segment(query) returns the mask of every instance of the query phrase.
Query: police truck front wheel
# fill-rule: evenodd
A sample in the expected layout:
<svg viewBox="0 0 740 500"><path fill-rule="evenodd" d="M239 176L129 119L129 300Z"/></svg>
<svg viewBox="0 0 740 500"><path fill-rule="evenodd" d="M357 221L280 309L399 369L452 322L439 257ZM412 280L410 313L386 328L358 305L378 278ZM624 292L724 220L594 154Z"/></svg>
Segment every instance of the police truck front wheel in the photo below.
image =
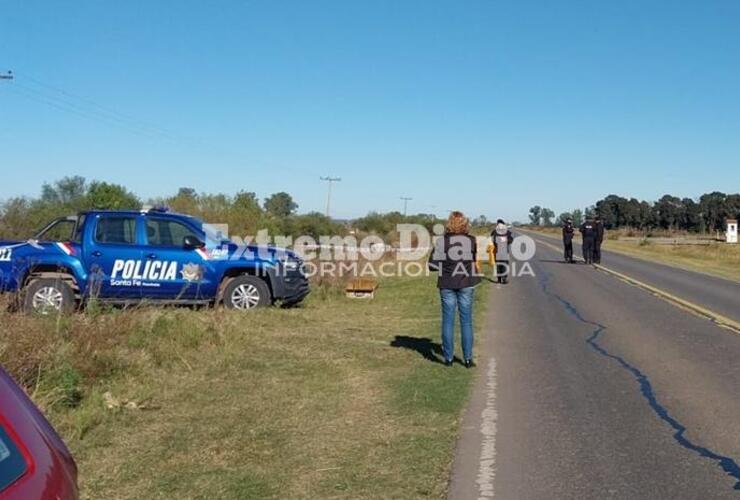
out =
<svg viewBox="0 0 740 500"><path fill-rule="evenodd" d="M73 290L65 281L58 279L39 279L30 283L23 292L23 308L26 313L46 315L59 313L66 314L73 312L75 305L75 298Z"/></svg>
<svg viewBox="0 0 740 500"><path fill-rule="evenodd" d="M224 303L227 308L241 310L246 310L255 308L268 306L272 303L270 291L266 283L260 278L252 276L241 276L232 280L225 289L224 298Z"/></svg>

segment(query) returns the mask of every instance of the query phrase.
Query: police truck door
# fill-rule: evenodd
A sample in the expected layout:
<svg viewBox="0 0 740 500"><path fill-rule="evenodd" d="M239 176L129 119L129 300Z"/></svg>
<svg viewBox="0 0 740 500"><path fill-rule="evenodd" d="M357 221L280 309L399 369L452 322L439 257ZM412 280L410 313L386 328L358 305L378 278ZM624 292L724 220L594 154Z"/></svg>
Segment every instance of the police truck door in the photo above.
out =
<svg viewBox="0 0 740 500"><path fill-rule="evenodd" d="M191 300L201 298L213 282L213 268L207 261L207 255L202 248L190 248L186 246L186 239L191 238L202 240L203 235L183 222L175 219L148 215L145 222L147 242L145 258L151 261L153 266L157 265L158 273L153 278L142 283L142 295L146 298L173 300Z"/></svg>
<svg viewBox="0 0 740 500"><path fill-rule="evenodd" d="M84 255L86 266L90 270L91 284L90 296L94 297L118 299L139 299L141 295L141 283L136 274L140 273L143 257L143 250L137 237L138 233L137 226L139 217L135 215L115 214L96 215L92 229L84 246Z"/></svg>

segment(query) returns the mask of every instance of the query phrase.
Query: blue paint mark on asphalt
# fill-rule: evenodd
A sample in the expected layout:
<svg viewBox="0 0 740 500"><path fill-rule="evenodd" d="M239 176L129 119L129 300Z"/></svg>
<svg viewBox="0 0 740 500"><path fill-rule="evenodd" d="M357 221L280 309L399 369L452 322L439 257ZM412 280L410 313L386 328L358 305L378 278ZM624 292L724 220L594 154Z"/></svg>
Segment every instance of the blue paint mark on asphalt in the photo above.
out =
<svg viewBox="0 0 740 500"><path fill-rule="evenodd" d="M642 394L658 417L674 429L673 437L681 446L705 458L716 461L725 473L737 480L734 489L740 491L740 466L734 459L719 454L709 449L694 443L685 436L686 427L669 414L668 410L660 404L655 394L649 378L638 369L619 356L610 353L598 343L599 337L607 329L604 325L585 319L572 304L555 293L549 290L549 274L541 272L539 281L543 291L561 303L569 313L583 323L594 327L595 329L590 337L586 341L596 352L605 357L615 361L623 368L632 374L638 383Z"/></svg>

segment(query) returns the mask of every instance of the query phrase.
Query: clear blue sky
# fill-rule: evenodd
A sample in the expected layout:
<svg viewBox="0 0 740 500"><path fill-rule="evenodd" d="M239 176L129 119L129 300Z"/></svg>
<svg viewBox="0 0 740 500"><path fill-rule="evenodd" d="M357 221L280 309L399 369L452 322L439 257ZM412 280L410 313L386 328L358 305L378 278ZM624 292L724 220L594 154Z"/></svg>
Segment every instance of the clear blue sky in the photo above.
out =
<svg viewBox="0 0 740 500"><path fill-rule="evenodd" d="M302 210L323 210L326 190L318 175L342 176L333 204L336 217L402 208L401 195L414 197L408 210L440 213L457 207L472 215L525 219L528 207L536 203L559 211L587 205L611 192L652 200L665 193L692 197L711 190L740 191L740 1L653 1L649 0L591 1L398 0L274 1L76 1L0 0L0 70L15 70L15 82L0 81L0 151L3 159L0 198L38 194L41 183L72 174L123 184L144 197L173 193L181 185L209 192L255 191L261 198L280 189L293 193Z"/></svg>

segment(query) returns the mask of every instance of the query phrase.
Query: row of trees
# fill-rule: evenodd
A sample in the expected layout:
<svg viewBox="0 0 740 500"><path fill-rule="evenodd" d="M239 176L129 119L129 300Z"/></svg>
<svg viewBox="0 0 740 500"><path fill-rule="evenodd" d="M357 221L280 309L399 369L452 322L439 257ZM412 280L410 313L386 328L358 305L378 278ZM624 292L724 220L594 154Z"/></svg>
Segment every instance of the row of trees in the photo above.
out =
<svg viewBox="0 0 740 500"><path fill-rule="evenodd" d="M36 198L17 197L9 199L0 205L0 238L27 238L54 218L84 210L101 207L116 209L140 208L141 204L139 198L121 186L104 182L93 181L89 183L82 177L68 177L54 183L43 185L40 197Z"/></svg>
<svg viewBox="0 0 740 500"><path fill-rule="evenodd" d="M55 218L91 209L138 210L145 204L154 206L159 205L167 206L176 211L193 215L207 221L228 224L231 233L239 236L254 235L259 229L267 229L273 234L306 234L317 236L343 230L344 226L319 213L297 214L298 206L288 193L275 193L261 203L254 193L242 191L233 196L222 194L200 194L191 188L182 188L173 196L152 199L145 202L122 186L99 181L87 182L83 177L66 177L56 182L44 184L38 198L17 197L0 204L0 239L29 238L48 222Z"/></svg>
<svg viewBox="0 0 740 500"><path fill-rule="evenodd" d="M340 231L344 225L334 222L323 214L315 212L297 214L298 206L290 194L283 192L273 194L261 202L254 192L240 191L236 195L197 193L193 188L181 188L174 196L154 199L147 203L157 206L168 206L172 211L193 215L205 221L229 225L230 234L239 236L254 235L260 230L266 229L272 234L290 235L307 234L315 237L328 231Z"/></svg>
<svg viewBox="0 0 740 500"><path fill-rule="evenodd" d="M621 227L640 228L657 228L698 232L714 231L723 229L727 218L737 218L740 214L740 194L727 194L719 192L713 192L702 195L697 201L690 198L681 198L670 195L665 195L655 202L651 203L633 198L628 199L615 195L609 195L596 203L594 209L602 218L607 228Z"/></svg>
<svg viewBox="0 0 740 500"><path fill-rule="evenodd" d="M364 233L384 235L389 234L395 231L396 225L403 223L408 224L419 224L425 226L430 232L436 223L440 222L438 218L432 214L421 214L406 216L396 211L383 214L376 212L372 212L365 216L351 222L354 229Z"/></svg>
<svg viewBox="0 0 740 500"><path fill-rule="evenodd" d="M323 234L333 234L344 230L344 226L319 213L297 214L298 205L288 193L282 192L271 195L261 203L254 192L241 191L234 195L198 193L193 188L182 188L173 196L150 199L145 202L122 186L98 181L87 182L83 177L64 177L55 183L44 183L40 196L36 198L21 197L11 198L0 205L0 239L28 238L54 218L92 209L128 209L139 210L145 205L170 207L174 211L190 214L210 222L228 224L231 234L243 236L254 235L261 229L267 229L273 234L299 235L305 234L317 237Z"/></svg>
<svg viewBox="0 0 740 500"><path fill-rule="evenodd" d="M698 200L667 195L654 202L642 201L635 198L627 198L616 195L609 195L582 211L578 209L560 214L556 221L551 210L537 206L532 207L529 214L530 222L534 225L550 226L561 224L568 218L572 218L575 224L579 226L586 215L600 215L607 229L619 228L680 230L698 232L723 230L727 218L738 218L740 214L740 194L725 194L718 191L701 195Z"/></svg>
<svg viewBox="0 0 740 500"><path fill-rule="evenodd" d="M529 215L530 223L533 225L554 226L554 221L555 213L551 209L547 208L540 207L539 205L530 208Z"/></svg>
<svg viewBox="0 0 740 500"><path fill-rule="evenodd" d="M0 239L28 239L47 223L55 218L91 209L128 209L139 210L143 205L166 206L174 211L193 215L207 222L228 224L230 233L239 236L255 235L259 230L267 229L272 235L310 235L316 238L322 235L346 235L353 229L362 233L373 233L393 241L396 225L400 223L416 223L425 225L431 230L432 226L439 221L433 214L422 214L405 216L398 212L383 214L371 213L364 217L343 223L331 219L323 214L315 212L298 214L298 205L290 194L283 192L275 193L260 202L255 192L241 191L234 195L199 193L191 188L181 188L172 196L159 197L144 201L123 186L95 181L89 182L81 177L66 177L56 182L44 184L40 196L36 198L20 197L12 198L0 204Z"/></svg>

